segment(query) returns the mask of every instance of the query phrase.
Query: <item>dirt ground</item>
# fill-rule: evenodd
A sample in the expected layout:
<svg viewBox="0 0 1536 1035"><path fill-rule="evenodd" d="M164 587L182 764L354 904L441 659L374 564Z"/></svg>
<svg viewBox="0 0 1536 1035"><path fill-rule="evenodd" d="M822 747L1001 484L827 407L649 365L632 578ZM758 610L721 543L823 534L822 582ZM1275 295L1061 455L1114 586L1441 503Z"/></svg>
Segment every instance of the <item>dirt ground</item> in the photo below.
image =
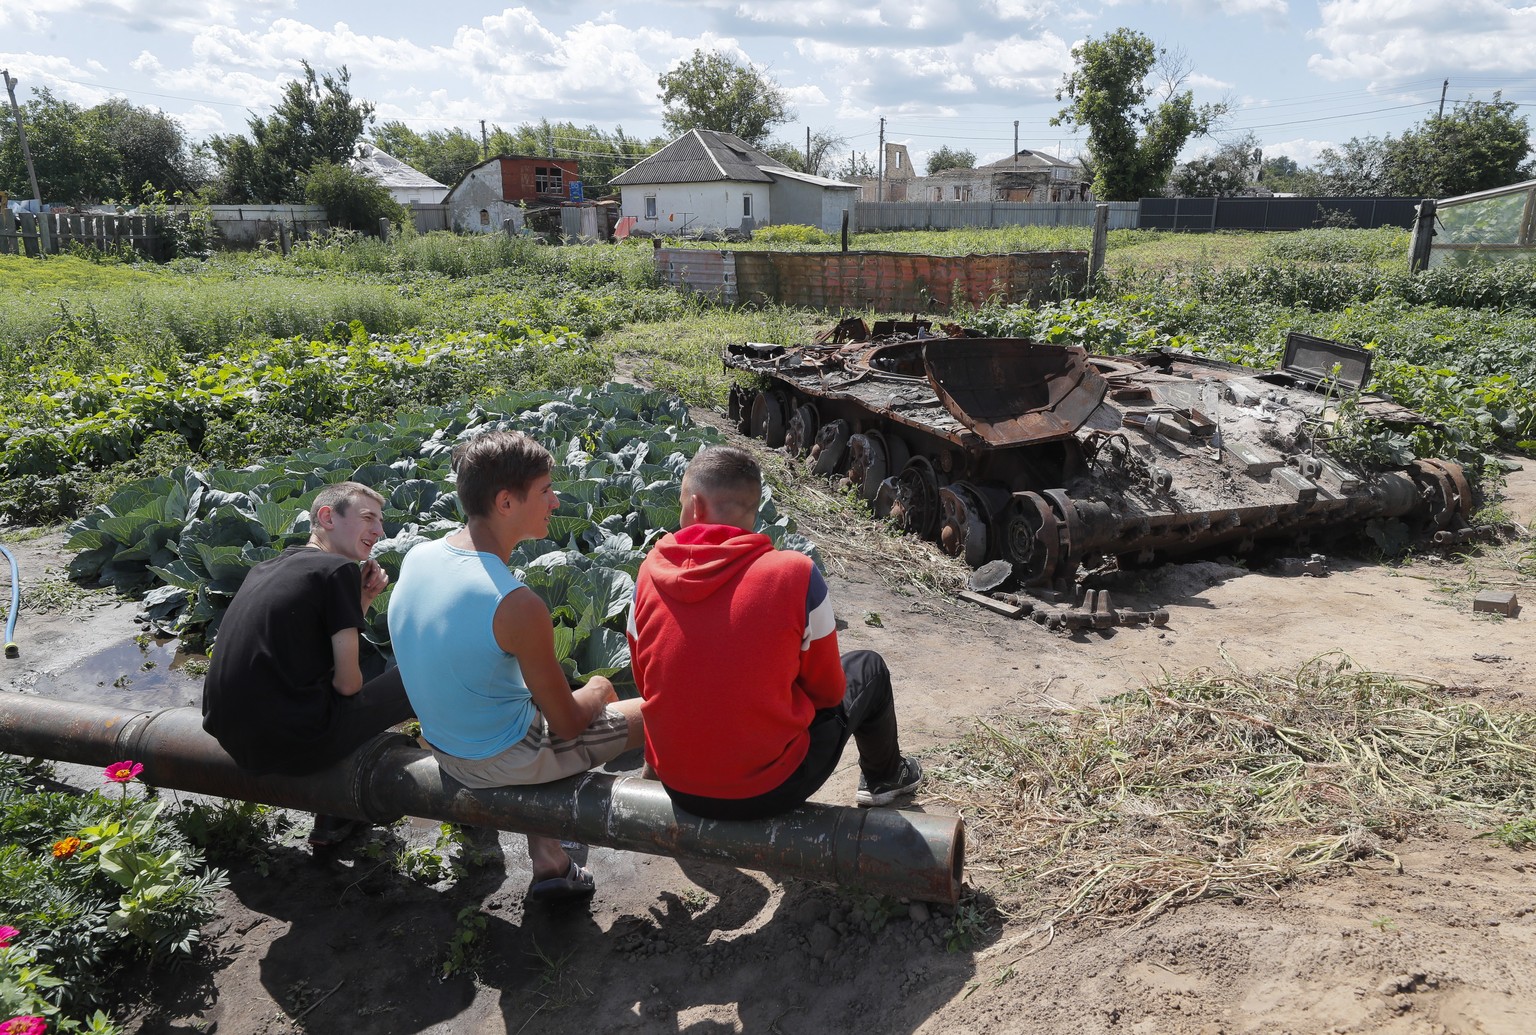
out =
<svg viewBox="0 0 1536 1035"><path fill-rule="evenodd" d="M269 873L236 872L194 965L149 975L135 1031L417 1033L769 1032L1196 1033L1527 1033L1536 1029L1536 860L1455 829L1401 845L1402 873L1370 868L1282 891L1276 899L1200 903L1141 925L1082 925L1043 932L1001 922L959 952L946 946L953 911L914 903L891 914L869 897L746 871L594 848L585 854L599 881L590 910L524 908L527 862L519 835L502 835L499 856L456 883L423 887L352 846L328 858L311 858L298 824L273 856ZM1118 603L1162 602L1172 613L1168 626L1068 636L885 582L871 566L846 566L831 580L843 649L876 648L894 668L904 741L920 751L960 735L972 720L1049 697L1079 703L1206 666L1290 671L1324 652L1343 651L1361 667L1424 677L1490 701L1536 702L1536 644L1529 611L1507 620L1471 611L1475 588L1512 588L1536 603L1536 586L1520 583L1504 549L1490 548L1476 561L1422 556L1400 567L1334 562L1328 578L1282 577L1206 562L1122 577ZM171 650L131 643L133 605L90 601L70 615L21 616L21 661L0 662L0 689L150 707L197 702L199 682L171 669ZM438 980L454 921L463 909L486 911L478 973ZM63 567L61 534L16 542L25 585ZM1536 516L1536 471L1511 475L1506 509L1528 527ZM823 799L851 803L855 779L851 752ZM389 836L430 845L435 829L416 823ZM990 874L972 869L967 880L984 892Z"/></svg>

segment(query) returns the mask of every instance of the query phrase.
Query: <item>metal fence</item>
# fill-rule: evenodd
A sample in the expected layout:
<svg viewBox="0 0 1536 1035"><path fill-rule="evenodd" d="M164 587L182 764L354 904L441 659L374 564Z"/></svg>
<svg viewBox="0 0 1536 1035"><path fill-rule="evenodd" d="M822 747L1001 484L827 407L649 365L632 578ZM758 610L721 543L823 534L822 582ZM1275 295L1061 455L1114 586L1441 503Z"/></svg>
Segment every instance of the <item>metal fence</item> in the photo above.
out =
<svg viewBox="0 0 1536 1035"><path fill-rule="evenodd" d="M1096 202L1066 202L1044 203L1020 202L873 202L859 201L854 204L853 225L860 231L909 230L1043 225L1048 226L1093 226ZM1109 229L1136 228L1138 219L1138 204L1134 202L1111 202L1109 206Z"/></svg>
<svg viewBox="0 0 1536 1035"><path fill-rule="evenodd" d="M1258 230L1286 231L1327 226L1345 226L1365 229L1386 226L1411 227L1419 199L1395 197L1281 197L1259 198L1182 198L1144 198L1140 200L1138 226L1142 229L1158 229L1183 231Z"/></svg>

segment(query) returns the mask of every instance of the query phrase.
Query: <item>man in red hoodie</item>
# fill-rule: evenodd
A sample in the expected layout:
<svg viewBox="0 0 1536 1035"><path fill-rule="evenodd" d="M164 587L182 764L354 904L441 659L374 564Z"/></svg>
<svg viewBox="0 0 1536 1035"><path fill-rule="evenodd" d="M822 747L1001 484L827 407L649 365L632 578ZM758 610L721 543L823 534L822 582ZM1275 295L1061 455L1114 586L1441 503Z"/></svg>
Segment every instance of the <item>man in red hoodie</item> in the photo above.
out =
<svg viewBox="0 0 1536 1035"><path fill-rule="evenodd" d="M628 630L634 676L642 698L647 760L675 804L692 814L715 819L754 819L781 813L806 802L835 770L850 735L858 747L861 776L856 801L863 806L885 805L915 790L923 778L919 762L900 753L889 669L877 653L859 650L840 659L826 583L808 556L774 549L768 536L753 532L761 497L761 473L750 452L724 445L702 450L687 467L681 486L681 530L661 538L640 567Z"/></svg>

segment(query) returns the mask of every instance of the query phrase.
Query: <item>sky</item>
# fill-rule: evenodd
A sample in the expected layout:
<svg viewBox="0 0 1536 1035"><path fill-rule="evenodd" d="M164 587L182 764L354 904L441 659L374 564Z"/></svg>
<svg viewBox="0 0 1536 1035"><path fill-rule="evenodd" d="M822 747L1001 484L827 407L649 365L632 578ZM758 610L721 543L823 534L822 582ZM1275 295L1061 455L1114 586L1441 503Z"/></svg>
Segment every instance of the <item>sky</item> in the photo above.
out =
<svg viewBox="0 0 1536 1035"><path fill-rule="evenodd" d="M319 73L346 66L355 96L375 103L378 121L399 120L416 130L507 126L549 118L647 137L662 133L657 78L702 47L750 63L780 83L798 116L775 135L803 145L807 128L845 138L848 150L875 156L880 138L907 145L917 168L939 146L972 151L981 163L1009 155L1017 145L1070 157L1082 148L1083 136L1050 124L1074 45L1124 26L1143 32L1182 60L1197 102L1226 102L1231 110L1216 135L1191 142L1186 158L1253 132L1269 157L1284 155L1308 166L1322 149L1354 137L1400 134L1440 108L1471 98L1490 101L1495 90L1536 116L1536 0L1324 0L1106 0L1094 4L1041 0L655 0L625 4L535 0L513 7L442 0L428 4L354 4L316 0L22 0L0 4L0 68L8 69L23 103L37 87L86 106L116 96L175 115L193 139L243 130L250 115L265 115L306 59Z"/></svg>

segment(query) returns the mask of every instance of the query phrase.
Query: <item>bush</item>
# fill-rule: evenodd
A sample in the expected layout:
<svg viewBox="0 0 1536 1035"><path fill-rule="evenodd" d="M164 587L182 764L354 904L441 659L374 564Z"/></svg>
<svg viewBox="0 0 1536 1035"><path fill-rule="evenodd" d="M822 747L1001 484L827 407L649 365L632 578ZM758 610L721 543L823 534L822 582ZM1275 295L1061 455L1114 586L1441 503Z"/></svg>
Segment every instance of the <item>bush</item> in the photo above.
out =
<svg viewBox="0 0 1536 1035"><path fill-rule="evenodd" d="M340 163L322 163L311 168L304 178L305 200L311 204L324 206L331 226L376 234L380 219L388 219L393 223L402 223L410 217L403 207L393 200L387 189L375 180Z"/></svg>
<svg viewBox="0 0 1536 1035"><path fill-rule="evenodd" d="M82 1026L62 1018L105 1004L113 996L112 982L130 962L188 955L197 941L200 926L215 913L211 895L227 883L222 872L207 869L174 825L160 816L164 804L151 794L132 795L124 781L117 792L78 794L42 788L48 769L0 754L0 922L16 931L0 951L8 980L0 980L0 1015L44 1015L51 1031L78 1031ZM103 1017L84 1029L99 1032L112 1030Z"/></svg>

